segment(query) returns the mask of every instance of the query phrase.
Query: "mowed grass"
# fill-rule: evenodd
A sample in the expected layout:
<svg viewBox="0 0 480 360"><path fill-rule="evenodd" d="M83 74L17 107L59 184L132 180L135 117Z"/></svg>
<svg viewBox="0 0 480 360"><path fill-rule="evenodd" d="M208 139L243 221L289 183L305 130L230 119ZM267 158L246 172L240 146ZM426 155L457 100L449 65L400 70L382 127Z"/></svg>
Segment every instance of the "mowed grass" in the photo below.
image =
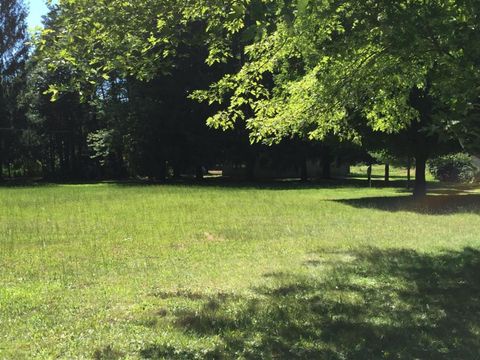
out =
<svg viewBox="0 0 480 360"><path fill-rule="evenodd" d="M473 188L457 192L439 190L421 203L414 203L403 189L362 187L347 183L340 185L303 185L296 183L234 186L214 183L205 186L168 185L148 186L120 184L64 185L0 188L0 359L85 358L108 359L127 358L228 359L299 358L358 359L387 358L476 359L480 356L480 193Z"/></svg>

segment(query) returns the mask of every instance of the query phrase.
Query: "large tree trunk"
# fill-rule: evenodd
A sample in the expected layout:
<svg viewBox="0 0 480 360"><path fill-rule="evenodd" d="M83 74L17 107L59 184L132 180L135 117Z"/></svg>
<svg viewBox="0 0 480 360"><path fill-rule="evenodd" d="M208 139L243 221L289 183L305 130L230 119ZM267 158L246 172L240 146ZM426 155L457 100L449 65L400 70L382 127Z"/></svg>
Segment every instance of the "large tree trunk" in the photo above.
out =
<svg viewBox="0 0 480 360"><path fill-rule="evenodd" d="M421 198L426 196L427 189L426 182L426 164L427 158L424 154L416 156L416 168L415 178L414 193L413 194L415 198Z"/></svg>
<svg viewBox="0 0 480 360"><path fill-rule="evenodd" d="M432 124L432 115L433 103L429 93L430 85L428 80L426 89L413 88L410 101L413 107L419 111L419 121L413 123L411 128L412 132L413 146L414 155L416 163L416 168L414 188L413 194L415 198L421 198L426 196L427 189L426 178L426 164L427 160L438 143L438 136L429 134L424 130Z"/></svg>

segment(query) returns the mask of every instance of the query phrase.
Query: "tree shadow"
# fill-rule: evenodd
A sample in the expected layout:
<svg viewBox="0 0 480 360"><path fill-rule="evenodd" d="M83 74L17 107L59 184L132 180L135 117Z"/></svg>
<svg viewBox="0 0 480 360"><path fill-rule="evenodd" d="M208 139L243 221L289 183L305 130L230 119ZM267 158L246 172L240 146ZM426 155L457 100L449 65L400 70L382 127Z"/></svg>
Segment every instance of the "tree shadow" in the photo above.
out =
<svg viewBox="0 0 480 360"><path fill-rule="evenodd" d="M117 186L123 186L127 187L134 186L155 186L172 185L181 187L198 188L218 188L236 190L308 190L315 189L357 187L368 187L368 182L361 179L346 178L324 179L312 179L308 181L302 181L298 179L270 179L240 180L223 177L217 178L206 178L202 180L188 179L173 179L162 182L150 181L131 181L117 182Z"/></svg>
<svg viewBox="0 0 480 360"><path fill-rule="evenodd" d="M434 190L430 193L437 195L429 195L422 199L417 199L407 196L385 197L368 197L356 199L351 199L331 200L340 203L362 209L372 209L393 212L400 212L398 211L421 213L419 214L440 215L462 213L469 213L480 214L480 194L465 193L461 191L447 190L439 189L438 191Z"/></svg>
<svg viewBox="0 0 480 360"><path fill-rule="evenodd" d="M201 180L190 178L170 179L162 181L154 180L131 179L121 180L72 180L67 181L59 180L57 181L45 179L21 179L7 180L0 182L0 188L27 188L50 187L69 185L96 185L109 184L114 186L125 187L173 186L195 188L217 188L237 190L238 189L246 190L250 189L265 190L300 190L323 189L350 188L350 187L361 188L368 188L369 184L366 179L347 177L342 177L326 179L311 179L307 181L303 181L295 178L285 179L264 179L246 180L224 177L214 177ZM388 187L397 188L405 188L406 182L401 180L393 180L387 184L382 180L374 180L371 187L378 188Z"/></svg>
<svg viewBox="0 0 480 360"><path fill-rule="evenodd" d="M164 181L145 181L141 180L113 181L109 183L124 187L164 186L173 186L193 188L215 188L227 190L272 190L276 191L295 190L311 190L332 189L361 188L370 189L368 179L349 177L339 177L327 179L310 179L306 181L294 178L288 179L269 179L241 180L224 177L218 177L216 178L206 178L202 180L189 179L171 179ZM392 180L387 184L382 179L376 180L372 180L372 188L393 188L411 194L412 190L407 189L407 181L401 180Z"/></svg>
<svg viewBox="0 0 480 360"><path fill-rule="evenodd" d="M304 264L318 274L304 275L281 273L269 274L273 285L254 289L254 296L240 298L214 297L194 309L173 310L171 323L191 339L212 339L215 345L208 348L185 344L164 343L152 344L143 349L140 354L145 359L230 359L234 358L255 359L373 359L381 358L402 359L479 359L480 352L480 251L470 248L460 251L433 255L404 250L372 250L346 253L316 254L317 261ZM327 275L320 280L319 273Z"/></svg>
<svg viewBox="0 0 480 360"><path fill-rule="evenodd" d="M155 180L141 179L109 180L82 180L56 181L34 178L36 179L19 179L0 181L0 188L27 188L50 187L69 185L73 186L78 185L109 185L128 188L131 187L155 187L170 186L194 188L217 188L229 190L289 190L341 189L348 188L370 188L369 183L367 179L355 177L352 175L345 177L338 177L327 179L311 179L307 181L303 181L295 178L285 179L266 179L242 180L225 177L215 177L198 180L191 178L170 179L162 181ZM456 193L458 194L478 188L478 185L447 184L445 183L429 183L429 194L451 194ZM381 178L373 179L372 184L372 188L395 188L399 193L411 194L412 190L407 188L407 181L400 178L396 180L394 176L388 184Z"/></svg>

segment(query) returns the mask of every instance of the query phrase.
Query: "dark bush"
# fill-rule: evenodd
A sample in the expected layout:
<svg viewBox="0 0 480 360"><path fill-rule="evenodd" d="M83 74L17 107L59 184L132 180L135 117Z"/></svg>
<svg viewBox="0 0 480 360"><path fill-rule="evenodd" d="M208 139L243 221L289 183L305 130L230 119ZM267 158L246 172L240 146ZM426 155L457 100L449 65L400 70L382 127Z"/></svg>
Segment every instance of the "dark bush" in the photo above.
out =
<svg viewBox="0 0 480 360"><path fill-rule="evenodd" d="M471 157L467 154L460 153L454 154L447 155L434 159L429 162L429 169L431 173L436 179L440 181L462 183L469 183L474 181L478 170L473 163Z"/></svg>

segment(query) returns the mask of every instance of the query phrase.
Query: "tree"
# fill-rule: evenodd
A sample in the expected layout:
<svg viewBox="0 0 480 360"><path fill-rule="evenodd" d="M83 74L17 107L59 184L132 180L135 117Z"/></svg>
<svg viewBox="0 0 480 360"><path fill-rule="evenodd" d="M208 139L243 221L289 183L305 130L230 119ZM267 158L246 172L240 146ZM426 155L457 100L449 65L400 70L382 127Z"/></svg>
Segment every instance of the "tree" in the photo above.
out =
<svg viewBox="0 0 480 360"><path fill-rule="evenodd" d="M478 95L480 50L475 44L480 43L479 19L480 3L473 1L361 1L345 1L341 2L300 0L296 2L276 1L280 16L274 25L265 26L263 37L247 48L248 60L239 72L225 77L205 92L198 92L196 97L201 100L217 101L227 105L209 120L210 125L229 128L238 120L246 120L254 140L271 141L298 133L307 133L311 139L322 139L330 132L355 141L361 140L351 120L359 115L374 130L390 133L401 130L411 123L415 131L413 148L416 161L416 174L415 195L425 195L425 165L429 155L430 145L437 142L439 137L456 136L454 131L472 134L473 121L465 121L479 106ZM272 89L264 85L265 77L273 77L275 85ZM292 71L292 63L303 65L303 72ZM253 116L246 115L243 109L247 106L253 110Z"/></svg>
<svg viewBox="0 0 480 360"><path fill-rule="evenodd" d="M0 4L0 178L2 177L3 171L3 167L7 159L11 157L14 144L18 138L16 128L16 121L20 116L17 104L17 97L19 93L19 80L28 51L26 43L27 38L26 27L26 11L22 0L3 0Z"/></svg>
<svg viewBox="0 0 480 360"><path fill-rule="evenodd" d="M62 93L54 103L46 92L52 82L61 83L68 82L72 75L72 69L67 66L53 70L48 69L48 60L40 60L33 58L28 61L26 69L27 75L23 93L20 101L26 113L27 122L23 133L28 133L28 137L24 137L26 141L24 145L32 158L38 161L41 165L43 175L50 178L77 179L89 172L84 155L87 149L86 136L92 130L94 113L93 108L89 103L81 103L79 92L71 91Z"/></svg>
<svg viewBox="0 0 480 360"><path fill-rule="evenodd" d="M103 168L126 161L131 174L164 179L167 172L166 163L172 166L176 176L187 169L195 168L199 170L207 163L212 163L218 156L213 146L224 142L218 134L205 127L205 119L211 115L212 109L189 99L187 95L195 89L206 87L225 73L224 68L234 69L237 58L226 64L209 67L206 62L213 64L213 55L220 56L219 48L212 45L217 42L206 36L206 29L221 26L199 14L209 7L197 1L186 2L185 6L174 1L125 2L121 1L104 2L80 0L60 2L53 10L53 16L36 42L37 46L36 58L40 61L48 61L50 73L66 68L72 69L70 79L60 78L52 79L50 91L53 100L59 101L69 92L81 94L85 101L93 99L96 107L97 128L88 137L92 156L100 161ZM218 7L213 6L218 12L222 13ZM73 26L73 17L77 25Z"/></svg>
<svg viewBox="0 0 480 360"><path fill-rule="evenodd" d="M431 145L443 137L472 134L472 127L478 126L475 121L467 121L478 109L480 42L479 20L480 4L472 0L402 0L393 2L388 0L344 1L284 0L189 0L180 2L171 0L152 0L140 2L77 0L59 2L61 31L45 31L40 41L53 65L68 62L76 68L76 87L84 80L94 83L116 69L123 77L150 78L160 71L169 71L178 45L178 32L188 30L188 24L203 22L208 36L205 41L210 51L206 60L209 64L235 57L240 49L240 68L214 83L209 90L196 92L194 96L197 100L218 103L219 111L207 121L212 127L230 129L239 121L245 121L253 140L271 144L285 137L306 137L320 141L330 134L359 143L362 139L351 120L359 116L374 130L389 133L399 131L410 124L415 130L413 150L417 166L415 194L421 196L426 193L425 167ZM235 40L242 37L240 48L235 46ZM59 90L52 86L52 94Z"/></svg>

